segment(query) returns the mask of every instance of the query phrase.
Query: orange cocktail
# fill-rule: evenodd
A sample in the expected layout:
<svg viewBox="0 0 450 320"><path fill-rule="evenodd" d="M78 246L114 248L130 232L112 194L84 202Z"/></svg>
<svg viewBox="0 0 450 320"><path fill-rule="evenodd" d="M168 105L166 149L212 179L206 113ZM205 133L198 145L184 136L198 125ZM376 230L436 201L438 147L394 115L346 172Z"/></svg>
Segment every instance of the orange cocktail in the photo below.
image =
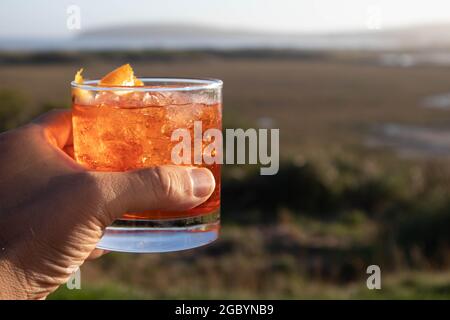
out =
<svg viewBox="0 0 450 320"><path fill-rule="evenodd" d="M178 141L172 141L172 133L177 129L187 129L194 138L194 123L200 123L203 131L210 129L221 129L222 122L221 89L221 80L212 80L155 78L137 79L129 65L125 65L109 74L100 81L84 81L79 73L72 84L74 153L76 161L92 171L124 171L173 163L172 150ZM191 239L195 233L212 232L207 243L216 238L219 224L220 198L220 164L197 164L193 162L188 165L205 167L211 170L215 178L216 187L211 197L202 205L186 211L160 211L126 212L121 220L115 222L107 231L100 247L112 250L139 252L149 252L172 251L202 245L201 240ZM182 227L177 239L165 241L161 238L167 233L166 240ZM142 235L147 233L147 241Z"/></svg>

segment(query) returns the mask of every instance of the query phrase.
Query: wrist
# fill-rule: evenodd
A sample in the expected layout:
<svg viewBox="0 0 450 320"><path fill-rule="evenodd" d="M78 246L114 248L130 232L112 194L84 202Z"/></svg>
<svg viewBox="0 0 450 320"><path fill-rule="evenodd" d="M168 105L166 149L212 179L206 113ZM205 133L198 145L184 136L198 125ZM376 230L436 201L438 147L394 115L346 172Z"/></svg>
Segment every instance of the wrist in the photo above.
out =
<svg viewBox="0 0 450 320"><path fill-rule="evenodd" d="M37 281L33 281L34 277L30 262L28 261L33 259L31 253L26 250L20 250L21 248L17 248L17 250L11 251L8 253L15 252L11 255L4 251L0 256L0 299L11 300L30 300L45 299L50 292L46 290L46 286L39 286ZM27 257L24 261L23 257Z"/></svg>
<svg viewBox="0 0 450 320"><path fill-rule="evenodd" d="M23 271L15 266L10 260L4 257L0 257L0 299L9 300L21 300L29 298L29 292L25 284L25 275Z"/></svg>

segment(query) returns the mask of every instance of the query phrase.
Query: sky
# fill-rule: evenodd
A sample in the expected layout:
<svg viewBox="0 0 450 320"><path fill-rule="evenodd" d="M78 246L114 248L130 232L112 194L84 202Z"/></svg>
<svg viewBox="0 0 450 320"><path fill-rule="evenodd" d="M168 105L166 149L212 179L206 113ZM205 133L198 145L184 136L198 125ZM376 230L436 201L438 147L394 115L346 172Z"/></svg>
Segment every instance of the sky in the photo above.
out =
<svg viewBox="0 0 450 320"><path fill-rule="evenodd" d="M444 0L240 0L167 0L163 1L145 0L57 0L1 0L0 5L0 37L17 38L38 38L67 37L81 31L99 27L135 24L197 24L232 29L281 32L335 32L352 30L363 30L368 28L385 29L402 26L441 23L450 23L450 0ZM80 10L80 30L67 29L68 9L70 5L76 5Z"/></svg>

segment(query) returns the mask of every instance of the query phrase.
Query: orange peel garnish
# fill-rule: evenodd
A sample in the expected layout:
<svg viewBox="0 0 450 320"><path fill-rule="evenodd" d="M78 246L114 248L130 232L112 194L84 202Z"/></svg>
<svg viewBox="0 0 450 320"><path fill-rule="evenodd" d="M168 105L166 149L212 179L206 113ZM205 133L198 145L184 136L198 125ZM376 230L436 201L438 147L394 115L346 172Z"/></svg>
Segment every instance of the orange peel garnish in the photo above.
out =
<svg viewBox="0 0 450 320"><path fill-rule="evenodd" d="M84 68L82 68L78 70L76 74L74 79L75 83L79 84L83 84L84 80L82 75L83 69Z"/></svg>
<svg viewBox="0 0 450 320"><path fill-rule="evenodd" d="M143 82L136 77L132 68L129 63L121 66L109 73L100 80L99 85L102 86L144 86Z"/></svg>
<svg viewBox="0 0 450 320"><path fill-rule="evenodd" d="M137 86L144 86L144 83L135 76L132 68L129 64L125 64L112 71L102 78L99 83L100 86L128 86L132 87ZM93 93L88 90L83 89L79 88L73 88L73 98L75 103L87 105L91 103L94 96ZM84 79L82 75L83 67L76 72L74 79L75 84L84 84ZM116 94L122 95L128 92L117 92Z"/></svg>
<svg viewBox="0 0 450 320"><path fill-rule="evenodd" d="M92 101L93 97L93 96L89 91L79 88L74 88L72 89L74 101L76 101L76 103L83 104L88 104ZM84 82L83 75L82 77L83 68L80 68L75 75L74 80L75 84L83 84Z"/></svg>

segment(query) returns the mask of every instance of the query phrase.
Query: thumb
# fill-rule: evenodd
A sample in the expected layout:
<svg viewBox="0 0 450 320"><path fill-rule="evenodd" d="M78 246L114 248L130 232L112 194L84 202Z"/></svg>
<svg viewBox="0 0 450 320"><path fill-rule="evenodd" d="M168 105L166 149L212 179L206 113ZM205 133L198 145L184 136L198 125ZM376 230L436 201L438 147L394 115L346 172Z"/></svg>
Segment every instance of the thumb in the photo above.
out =
<svg viewBox="0 0 450 320"><path fill-rule="evenodd" d="M187 210L199 205L208 199L214 190L215 186L215 181L211 171L205 168L186 167L178 166L161 166L157 167L126 172L117 172L109 173L101 172L95 173L102 191L105 208L108 215L108 224L112 223L115 219L119 218L126 212L135 212L147 210L172 210L176 211Z"/></svg>

